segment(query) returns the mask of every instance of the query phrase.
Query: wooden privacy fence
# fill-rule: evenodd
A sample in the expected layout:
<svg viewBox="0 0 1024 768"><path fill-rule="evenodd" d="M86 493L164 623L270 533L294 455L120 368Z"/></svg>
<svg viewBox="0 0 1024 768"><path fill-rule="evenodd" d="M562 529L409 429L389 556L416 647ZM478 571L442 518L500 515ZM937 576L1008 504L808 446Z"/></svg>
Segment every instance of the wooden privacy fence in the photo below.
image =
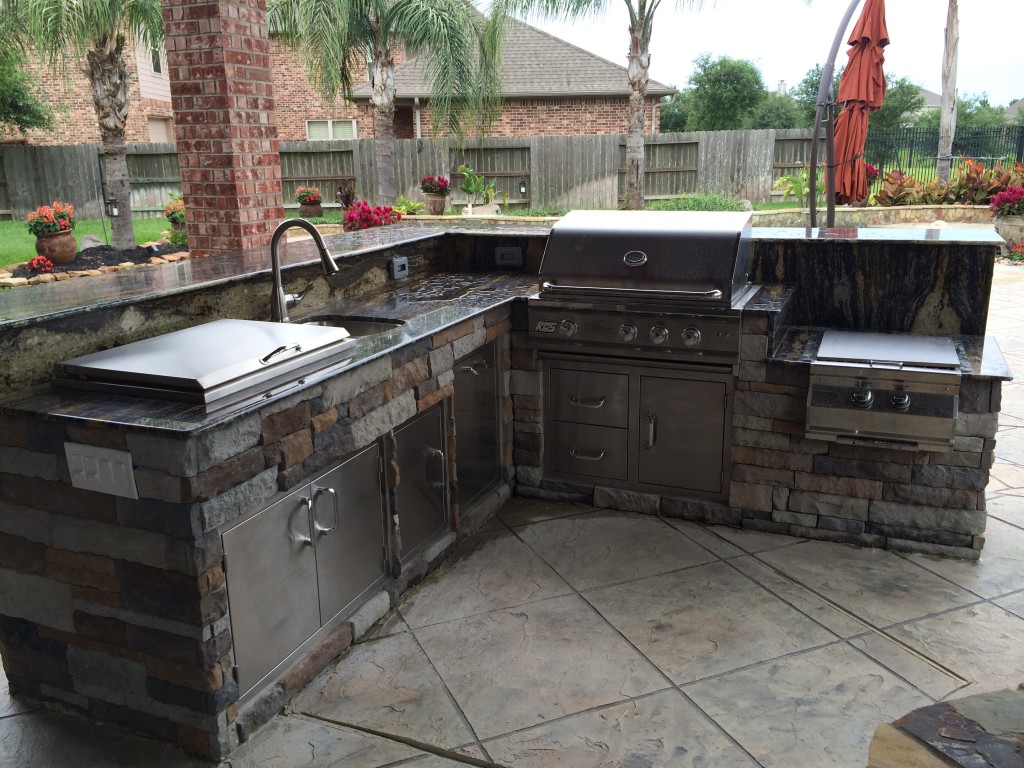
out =
<svg viewBox="0 0 1024 768"><path fill-rule="evenodd" d="M458 188L462 178L457 169L464 164L495 183L495 202L514 208L568 209L573 208L610 209L619 207L624 197L625 137L617 135L586 135L478 140L462 146L446 139L413 139L397 141L395 159L398 194L417 199L421 176L442 174L452 177L451 205L457 209L467 204L466 195ZM810 130L765 130L659 134L646 137L645 196L649 199L668 198L680 193L711 192L763 202L781 195L772 185L780 177L808 164L810 152ZM0 146L0 217L20 219L39 205L58 199L74 203L81 218L100 218L103 213L103 179L99 145L44 147ZM285 208L297 208L294 193L297 186L320 186L326 208L334 207L337 188L353 184L357 199L378 199L378 177L372 139L341 141L281 142L280 148ZM181 188L174 144L134 144L127 147L133 210L141 215L160 216L170 196Z"/></svg>

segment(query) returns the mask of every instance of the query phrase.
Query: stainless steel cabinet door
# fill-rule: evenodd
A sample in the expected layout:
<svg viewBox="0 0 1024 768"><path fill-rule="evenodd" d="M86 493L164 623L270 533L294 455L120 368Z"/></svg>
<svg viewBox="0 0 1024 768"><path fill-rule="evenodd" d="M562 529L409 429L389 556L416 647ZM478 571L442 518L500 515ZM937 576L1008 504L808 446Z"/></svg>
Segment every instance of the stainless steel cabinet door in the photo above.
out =
<svg viewBox="0 0 1024 768"><path fill-rule="evenodd" d="M385 545L383 499L380 481L380 446L374 444L314 481L311 487L313 503L312 517L320 601L320 622L325 624L336 615L350 606L385 575Z"/></svg>
<svg viewBox="0 0 1024 768"><path fill-rule="evenodd" d="M715 493L722 492L723 457L727 385L723 382L660 377L645 375L640 377L638 480L644 483Z"/></svg>
<svg viewBox="0 0 1024 768"><path fill-rule="evenodd" d="M498 385L498 374L495 348L493 344L455 364L455 382L454 409L457 477L460 503L464 509L481 493L496 483L500 476L500 447Z"/></svg>
<svg viewBox="0 0 1024 768"><path fill-rule="evenodd" d="M308 485L303 487L225 533L223 539L227 568L228 597L240 692L244 693L256 684L279 663L320 628L320 613L317 595L317 572L308 511Z"/></svg>
<svg viewBox="0 0 1024 768"><path fill-rule="evenodd" d="M400 477L396 500L401 538L401 560L406 560L434 533L448 525L446 484L447 479L442 407L436 407L416 417L395 432Z"/></svg>

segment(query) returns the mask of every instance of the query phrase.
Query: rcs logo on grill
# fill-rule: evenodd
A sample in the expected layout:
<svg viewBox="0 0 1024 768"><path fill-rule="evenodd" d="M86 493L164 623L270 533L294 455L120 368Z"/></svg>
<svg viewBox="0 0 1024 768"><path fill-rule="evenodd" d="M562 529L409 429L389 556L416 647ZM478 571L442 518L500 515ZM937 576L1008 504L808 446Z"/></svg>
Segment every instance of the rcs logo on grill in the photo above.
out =
<svg viewBox="0 0 1024 768"><path fill-rule="evenodd" d="M554 321L545 321L538 321L535 327L535 333L541 333L550 334L555 333L558 324Z"/></svg>

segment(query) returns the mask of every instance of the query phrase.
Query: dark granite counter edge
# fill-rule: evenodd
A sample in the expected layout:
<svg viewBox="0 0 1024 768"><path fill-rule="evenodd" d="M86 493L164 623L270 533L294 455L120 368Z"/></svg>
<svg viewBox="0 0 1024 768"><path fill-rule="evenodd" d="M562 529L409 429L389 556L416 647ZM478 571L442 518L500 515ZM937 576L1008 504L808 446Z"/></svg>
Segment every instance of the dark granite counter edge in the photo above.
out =
<svg viewBox="0 0 1024 768"><path fill-rule="evenodd" d="M79 422L101 422L108 426L154 433L196 434L238 418L407 346L421 342L439 331L536 292L537 277L509 274L463 275L464 283L472 283L464 297L454 300L413 302L396 306L388 294L379 302L367 301L330 305L316 309L316 313L335 313L401 320L404 324L394 331L360 339L349 357L307 375L296 381L257 395L251 400L208 413L203 406L157 399L88 392L42 385L0 402L0 414ZM449 275L437 275L418 284L420 288L433 282L447 284Z"/></svg>
<svg viewBox="0 0 1024 768"><path fill-rule="evenodd" d="M1009 381L1013 379L1013 375L994 336L958 336L952 338L961 362L961 372L964 377L975 380L994 380ZM769 357L769 362L789 364L808 365L815 359L825 328L791 327L785 332L774 355Z"/></svg>

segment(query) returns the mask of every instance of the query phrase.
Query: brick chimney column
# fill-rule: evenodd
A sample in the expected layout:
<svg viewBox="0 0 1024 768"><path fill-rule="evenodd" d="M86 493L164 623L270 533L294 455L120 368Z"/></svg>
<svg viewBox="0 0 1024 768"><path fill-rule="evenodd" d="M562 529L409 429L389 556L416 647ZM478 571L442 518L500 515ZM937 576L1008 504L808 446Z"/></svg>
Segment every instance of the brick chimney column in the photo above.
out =
<svg viewBox="0 0 1024 768"><path fill-rule="evenodd" d="M284 217L278 135L275 121L267 17L265 0L162 0L166 45L178 157L190 245L194 256L268 246L273 229Z"/></svg>

